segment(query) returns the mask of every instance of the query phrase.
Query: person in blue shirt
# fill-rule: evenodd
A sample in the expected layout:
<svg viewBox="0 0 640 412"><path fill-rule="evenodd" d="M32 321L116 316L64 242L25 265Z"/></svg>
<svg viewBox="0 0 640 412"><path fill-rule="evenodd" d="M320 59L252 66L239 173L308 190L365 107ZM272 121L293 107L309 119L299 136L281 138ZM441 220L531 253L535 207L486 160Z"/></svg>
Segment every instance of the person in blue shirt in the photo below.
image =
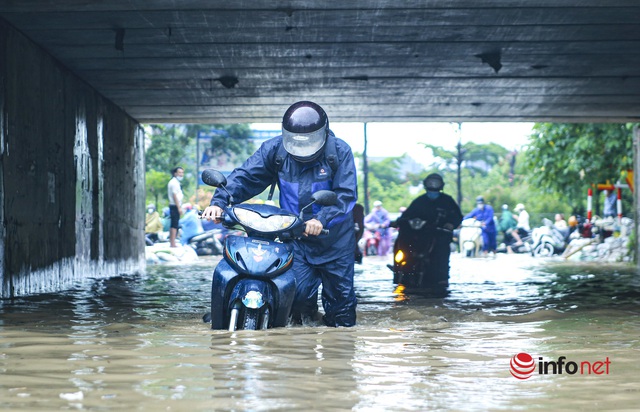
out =
<svg viewBox="0 0 640 412"><path fill-rule="evenodd" d="M485 204L483 196L478 196L476 199L476 207L470 213L463 217L463 219L474 218L482 223L483 250L486 254L490 252L495 253L497 245L497 232L494 217L494 210L491 205Z"/></svg>
<svg viewBox="0 0 640 412"><path fill-rule="evenodd" d="M189 243L190 239L199 234L203 233L204 231L200 220L195 209L194 209L190 203L186 203L182 205L182 211L183 215L179 221L181 232L181 244L186 245Z"/></svg>
<svg viewBox="0 0 640 412"><path fill-rule="evenodd" d="M296 214L305 206L311 203L311 194L322 189L335 191L338 199L335 205L322 207L318 205L305 209L303 217L306 223L305 236L295 241L293 270L297 283L292 316L294 321L299 323L305 319L314 319L318 312L317 300L319 287L322 283L323 322L329 326L354 326L356 322L356 308L357 302L353 283L355 238L352 211L357 199L357 184L355 163L351 149L347 143L337 138L329 128L328 117L322 107L313 102L301 101L290 106L284 114L282 124L282 134L264 142L256 152L228 176L227 188L235 202L243 202L261 193L276 181L279 188L279 201L280 207ZM229 196L224 190L217 189L209 207L203 212L203 218L219 222L223 207L228 204ZM281 145L285 154L284 158L279 157ZM323 228L329 229L329 234L321 234Z"/></svg>

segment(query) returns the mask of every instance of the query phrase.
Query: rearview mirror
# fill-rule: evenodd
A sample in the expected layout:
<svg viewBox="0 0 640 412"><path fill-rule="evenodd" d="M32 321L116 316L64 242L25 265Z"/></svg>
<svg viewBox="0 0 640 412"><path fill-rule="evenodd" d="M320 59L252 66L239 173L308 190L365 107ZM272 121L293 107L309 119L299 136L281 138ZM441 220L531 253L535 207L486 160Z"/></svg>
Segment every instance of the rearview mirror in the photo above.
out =
<svg viewBox="0 0 640 412"><path fill-rule="evenodd" d="M216 187L221 186L225 186L227 182L226 177L220 172L214 169L205 169L202 173L202 181L206 184L210 186Z"/></svg>
<svg viewBox="0 0 640 412"><path fill-rule="evenodd" d="M329 206L337 204L337 196L335 192L327 190L321 190L314 193L311 198L315 203L324 206Z"/></svg>

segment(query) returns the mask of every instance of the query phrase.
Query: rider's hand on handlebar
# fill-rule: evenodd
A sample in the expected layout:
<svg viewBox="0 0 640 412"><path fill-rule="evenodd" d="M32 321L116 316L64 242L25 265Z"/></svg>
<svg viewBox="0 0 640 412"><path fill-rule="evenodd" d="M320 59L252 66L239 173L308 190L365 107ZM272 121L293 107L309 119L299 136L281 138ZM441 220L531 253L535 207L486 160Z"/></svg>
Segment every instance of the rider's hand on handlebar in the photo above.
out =
<svg viewBox="0 0 640 412"><path fill-rule="evenodd" d="M312 219L304 223L306 224L304 235L307 236L311 235L312 236L316 236L320 234L323 228L323 227L322 223L318 220L316 219Z"/></svg>
<svg viewBox="0 0 640 412"><path fill-rule="evenodd" d="M202 214L201 218L203 219L212 220L216 223L220 223L222 220L222 215L223 211L220 207L216 206L208 206L204 211Z"/></svg>

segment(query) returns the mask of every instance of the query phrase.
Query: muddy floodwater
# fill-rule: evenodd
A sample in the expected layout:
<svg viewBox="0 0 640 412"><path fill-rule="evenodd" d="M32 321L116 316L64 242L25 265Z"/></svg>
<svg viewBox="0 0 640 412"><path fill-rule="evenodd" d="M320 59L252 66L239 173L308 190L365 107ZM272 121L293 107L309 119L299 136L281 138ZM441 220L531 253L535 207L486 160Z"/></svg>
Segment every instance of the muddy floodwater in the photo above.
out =
<svg viewBox="0 0 640 412"><path fill-rule="evenodd" d="M578 264L520 255L498 255L495 259L465 258L453 254L450 294L443 298L427 298L394 290L386 259L372 257L356 267L356 285L358 293L358 325L353 328L329 328L316 325L294 326L264 331L212 331L200 320L210 304L210 277L216 259L201 259L197 264L149 266L146 274L84 281L69 291L0 302L0 409L22 411L79 410L106 411L421 411L433 410L480 411L545 410L564 411L585 410L636 411L640 409L640 278L634 266L622 265ZM536 368L522 380L511 375ZM523 368L529 359L535 366Z"/></svg>

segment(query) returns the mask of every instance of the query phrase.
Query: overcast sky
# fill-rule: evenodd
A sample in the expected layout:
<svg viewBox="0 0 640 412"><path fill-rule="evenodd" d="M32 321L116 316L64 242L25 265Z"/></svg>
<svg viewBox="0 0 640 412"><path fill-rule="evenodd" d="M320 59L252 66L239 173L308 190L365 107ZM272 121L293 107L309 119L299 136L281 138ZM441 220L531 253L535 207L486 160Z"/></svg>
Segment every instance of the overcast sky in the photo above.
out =
<svg viewBox="0 0 640 412"><path fill-rule="evenodd" d="M460 136L462 143L471 142L479 144L496 143L510 150L519 149L528 142L528 137L531 133L534 123L462 123L459 136L457 123L367 123L368 156L375 157L394 157L401 156L406 153L420 163L429 166L432 162L430 150L424 149L421 143L425 143L443 147L448 150L454 150ZM364 123L337 123L330 123L330 127L338 137L350 144L354 152L362 152L364 147ZM280 129L280 124L276 123L252 124L254 129L275 130Z"/></svg>

